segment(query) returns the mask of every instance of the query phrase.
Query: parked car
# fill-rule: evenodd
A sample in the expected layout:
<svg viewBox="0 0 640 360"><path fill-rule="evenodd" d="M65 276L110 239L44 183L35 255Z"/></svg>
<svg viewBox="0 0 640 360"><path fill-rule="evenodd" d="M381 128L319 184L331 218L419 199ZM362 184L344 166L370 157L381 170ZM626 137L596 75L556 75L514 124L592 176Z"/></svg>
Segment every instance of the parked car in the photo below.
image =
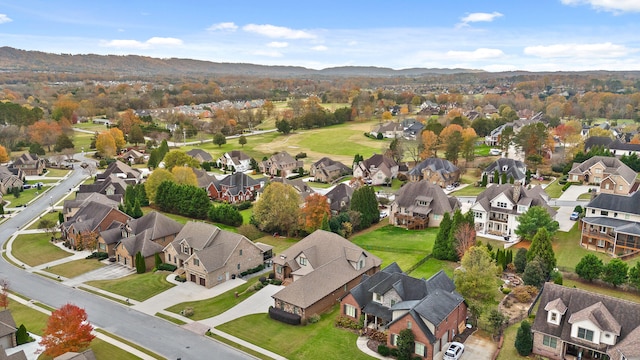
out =
<svg viewBox="0 0 640 360"><path fill-rule="evenodd" d="M443 358L445 360L459 360L462 355L464 351L464 346L462 343L456 342L452 342L449 346L449 347L446 351Z"/></svg>
<svg viewBox="0 0 640 360"><path fill-rule="evenodd" d="M490 155L495 156L500 155L502 154L502 150L498 149L492 149L494 148L490 149L489 154Z"/></svg>
<svg viewBox="0 0 640 360"><path fill-rule="evenodd" d="M447 191L451 191L455 189L456 188L452 185L447 185L446 188Z"/></svg>
<svg viewBox="0 0 640 360"><path fill-rule="evenodd" d="M579 217L580 213L578 212L572 212L570 216L570 220L574 220L574 221L579 219Z"/></svg>

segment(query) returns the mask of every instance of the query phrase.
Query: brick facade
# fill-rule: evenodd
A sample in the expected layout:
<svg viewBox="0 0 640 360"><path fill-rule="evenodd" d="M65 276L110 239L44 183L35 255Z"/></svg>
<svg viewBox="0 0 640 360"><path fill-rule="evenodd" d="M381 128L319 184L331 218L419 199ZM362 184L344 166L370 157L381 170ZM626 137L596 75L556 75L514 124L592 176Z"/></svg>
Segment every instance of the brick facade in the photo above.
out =
<svg viewBox="0 0 640 360"><path fill-rule="evenodd" d="M563 358L562 353L563 343L561 339L557 339L557 344L555 349L551 347L544 345L543 342L544 335L540 333L533 332L533 353L540 355L553 360L562 360Z"/></svg>

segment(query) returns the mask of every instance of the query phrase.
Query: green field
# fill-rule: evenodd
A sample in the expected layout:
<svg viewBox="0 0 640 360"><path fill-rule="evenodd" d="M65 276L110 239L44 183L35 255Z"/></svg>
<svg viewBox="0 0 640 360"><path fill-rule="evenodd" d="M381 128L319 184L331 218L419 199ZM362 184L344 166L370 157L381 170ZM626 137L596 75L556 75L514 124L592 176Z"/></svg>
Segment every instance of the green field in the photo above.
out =
<svg viewBox="0 0 640 360"><path fill-rule="evenodd" d="M38 233L36 234L25 234L17 236L12 245L12 254L20 261L30 266L35 266L43 264L70 256L72 254L61 249L50 242L50 235L45 233Z"/></svg>
<svg viewBox="0 0 640 360"><path fill-rule="evenodd" d="M90 281L85 284L128 298L139 301L144 301L176 285L166 281L166 278L169 273L165 271L157 271L155 272L148 272L144 274L134 274L122 278L111 280L104 280Z"/></svg>
<svg viewBox="0 0 640 360"><path fill-rule="evenodd" d="M80 259L55 266L48 268L46 271L67 278L72 278L93 270L98 269L105 265L99 261L95 259Z"/></svg>
<svg viewBox="0 0 640 360"><path fill-rule="evenodd" d="M57 211L55 212L49 212L36 221L30 226L26 229L40 229L40 221L46 219L46 220L50 220L57 224L59 219L58 217L58 213Z"/></svg>
<svg viewBox="0 0 640 360"><path fill-rule="evenodd" d="M21 190L19 197L17 198L10 194L4 195L4 200L10 202L10 204L4 207L19 207L27 204L34 199L39 195L43 193L43 189L40 190L36 189L27 189L22 191Z"/></svg>
<svg viewBox="0 0 640 360"><path fill-rule="evenodd" d="M294 326L270 319L267 314L259 314L246 316L221 325L216 328L220 330L278 354L292 360L337 359L372 359L357 348L356 344L357 334L337 328L333 324L335 318L338 314L338 306L334 310L321 316L321 320L317 323L304 326Z"/></svg>

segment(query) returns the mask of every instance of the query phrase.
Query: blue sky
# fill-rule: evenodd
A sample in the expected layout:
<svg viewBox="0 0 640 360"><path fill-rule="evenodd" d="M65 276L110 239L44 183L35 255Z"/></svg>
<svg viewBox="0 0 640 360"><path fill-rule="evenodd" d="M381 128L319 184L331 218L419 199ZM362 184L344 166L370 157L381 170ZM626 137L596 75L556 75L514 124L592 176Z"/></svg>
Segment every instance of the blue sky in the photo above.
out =
<svg viewBox="0 0 640 360"><path fill-rule="evenodd" d="M118 0L102 1L0 0L0 46L67 54L133 54L164 58L187 58L221 62L237 62L270 65L291 65L319 69L337 66L377 66L398 69L420 67L483 69L489 71L527 70L532 71L640 70L640 0L454 0L450 1L398 0L387 2L357 0L291 1L124 1Z"/></svg>

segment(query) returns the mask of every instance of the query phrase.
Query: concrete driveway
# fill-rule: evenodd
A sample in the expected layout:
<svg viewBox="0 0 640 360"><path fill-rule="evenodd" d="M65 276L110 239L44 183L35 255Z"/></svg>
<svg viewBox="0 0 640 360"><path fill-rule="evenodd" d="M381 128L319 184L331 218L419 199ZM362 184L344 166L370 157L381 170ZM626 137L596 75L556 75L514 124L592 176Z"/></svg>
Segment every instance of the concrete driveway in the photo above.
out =
<svg viewBox="0 0 640 360"><path fill-rule="evenodd" d="M570 220L570 216L574 209L574 207L562 206L557 210L556 220L557 220L559 224L559 230L565 232L569 232L576 223L574 220Z"/></svg>
<svg viewBox="0 0 640 360"><path fill-rule="evenodd" d="M586 193L591 189L598 189L598 186L578 185L571 185L568 189L564 191L558 199L558 200L569 201L576 201L580 195Z"/></svg>
<svg viewBox="0 0 640 360"><path fill-rule="evenodd" d="M61 282L65 285L70 286L76 286L89 281L98 280L106 280L115 279L130 275L136 271L115 263L111 263L98 269L93 270L79 276Z"/></svg>
<svg viewBox="0 0 640 360"><path fill-rule="evenodd" d="M463 355L461 356L461 360L491 360L494 354L497 349L497 344L490 339L489 339L475 335L477 334L473 334L467 338L464 344L465 346Z"/></svg>

